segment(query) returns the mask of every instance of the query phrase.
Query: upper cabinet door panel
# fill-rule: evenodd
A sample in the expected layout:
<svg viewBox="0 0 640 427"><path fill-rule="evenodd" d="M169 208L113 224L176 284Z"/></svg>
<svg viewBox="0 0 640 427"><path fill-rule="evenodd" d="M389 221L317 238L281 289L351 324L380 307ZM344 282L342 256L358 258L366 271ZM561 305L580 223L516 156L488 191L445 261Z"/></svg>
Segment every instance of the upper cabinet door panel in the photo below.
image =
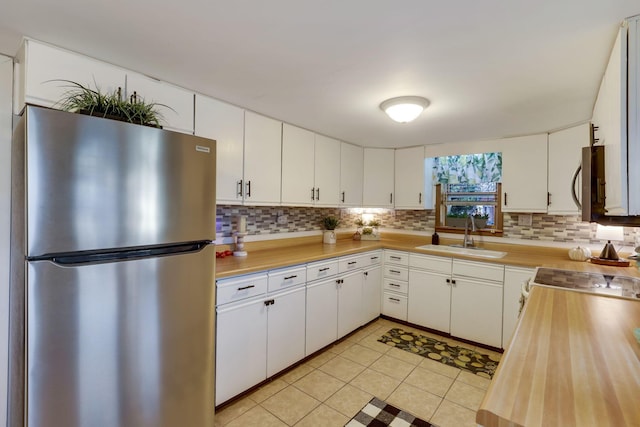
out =
<svg viewBox="0 0 640 427"><path fill-rule="evenodd" d="M320 206L337 207L340 203L340 155L341 145L340 141L320 135L315 135L315 162L314 169L316 193L315 205Z"/></svg>
<svg viewBox="0 0 640 427"><path fill-rule="evenodd" d="M245 205L279 205L281 198L281 144L282 126L281 122L246 110L245 115L244 177L244 189Z"/></svg>
<svg viewBox="0 0 640 427"><path fill-rule="evenodd" d="M72 83L54 80L66 80L75 82L91 89L98 89L104 93L112 93L121 88L123 96L125 91L126 71L113 65L71 52L30 40L26 40L22 50L17 54L17 79L21 82L17 87L15 113L18 114L27 103L49 107L56 107L66 92L73 87Z"/></svg>
<svg viewBox="0 0 640 427"><path fill-rule="evenodd" d="M134 73L127 73L127 97L130 98L134 93L148 103L157 103L157 110L161 115L160 124L164 127L173 130L185 133L193 134L194 108L194 93L161 81L156 80L140 74Z"/></svg>
<svg viewBox="0 0 640 427"><path fill-rule="evenodd" d="M244 109L210 98L197 94L195 112L195 135L216 140L217 157L216 174L216 196L218 204L241 204L243 199L242 195L244 131Z"/></svg>
<svg viewBox="0 0 640 427"><path fill-rule="evenodd" d="M301 206L309 206L313 205L316 196L314 181L314 156L315 134L310 131L284 123L282 131L282 203Z"/></svg>
<svg viewBox="0 0 640 427"><path fill-rule="evenodd" d="M342 206L354 206L358 207L362 205L363 181L363 148L358 146L343 142L341 145L341 163L340 167L341 187L340 201Z"/></svg>
<svg viewBox="0 0 640 427"><path fill-rule="evenodd" d="M363 194L363 206L372 207L390 208L393 207L394 175L394 149L364 148L364 171Z"/></svg>
<svg viewBox="0 0 640 427"><path fill-rule="evenodd" d="M502 202L502 212L541 212L546 213L547 209L547 134L541 134L523 137L501 139L502 149L502 189L503 193Z"/></svg>
<svg viewBox="0 0 640 427"><path fill-rule="evenodd" d="M581 163L581 148L589 145L590 140L589 131L589 123L584 124L549 134L548 149L549 149L548 160L549 164L548 179L549 204L547 213L558 215L580 215L580 210L573 199L571 185L574 174ZM575 185L576 196L580 201L581 183L579 173Z"/></svg>
<svg viewBox="0 0 640 427"><path fill-rule="evenodd" d="M423 209L428 208L433 209L433 197L432 192L425 191L425 150L423 146L395 150L395 207L401 209Z"/></svg>

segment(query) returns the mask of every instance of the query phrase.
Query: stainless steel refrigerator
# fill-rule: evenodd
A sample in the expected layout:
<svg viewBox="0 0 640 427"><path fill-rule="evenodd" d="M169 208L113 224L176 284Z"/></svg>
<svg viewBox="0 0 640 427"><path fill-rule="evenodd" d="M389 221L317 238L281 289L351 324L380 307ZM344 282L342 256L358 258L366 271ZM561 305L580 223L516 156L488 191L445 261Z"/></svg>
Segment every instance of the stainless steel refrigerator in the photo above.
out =
<svg viewBox="0 0 640 427"><path fill-rule="evenodd" d="M215 217L215 141L154 128L32 106L28 106L15 127L12 149L12 229L10 307L9 426L38 427L116 427L212 426L214 409Z"/></svg>

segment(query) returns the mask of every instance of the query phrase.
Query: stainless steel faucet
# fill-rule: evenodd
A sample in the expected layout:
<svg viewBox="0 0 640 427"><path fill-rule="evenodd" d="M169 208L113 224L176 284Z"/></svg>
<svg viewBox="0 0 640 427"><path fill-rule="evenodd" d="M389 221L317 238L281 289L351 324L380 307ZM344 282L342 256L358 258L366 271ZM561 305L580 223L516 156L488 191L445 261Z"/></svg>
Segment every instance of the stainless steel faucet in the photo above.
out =
<svg viewBox="0 0 640 427"><path fill-rule="evenodd" d="M471 232L475 232L477 230L476 227L474 218L472 214L469 214L466 219L465 222L465 230L463 242L463 247L465 248L470 247L474 247L474 241L472 235L471 237ZM472 228L470 232L469 230L469 220L471 223Z"/></svg>

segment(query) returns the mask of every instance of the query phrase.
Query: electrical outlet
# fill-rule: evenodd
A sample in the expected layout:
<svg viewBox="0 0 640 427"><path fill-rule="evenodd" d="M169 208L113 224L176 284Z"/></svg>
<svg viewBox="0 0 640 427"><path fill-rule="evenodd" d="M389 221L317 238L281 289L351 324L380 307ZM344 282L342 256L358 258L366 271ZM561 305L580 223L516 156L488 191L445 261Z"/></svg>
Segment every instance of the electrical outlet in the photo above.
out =
<svg viewBox="0 0 640 427"><path fill-rule="evenodd" d="M518 225L521 226L532 226L532 214L519 214L518 217Z"/></svg>
<svg viewBox="0 0 640 427"><path fill-rule="evenodd" d="M277 224L286 224L288 223L288 219L286 215L282 215L282 214L277 217Z"/></svg>

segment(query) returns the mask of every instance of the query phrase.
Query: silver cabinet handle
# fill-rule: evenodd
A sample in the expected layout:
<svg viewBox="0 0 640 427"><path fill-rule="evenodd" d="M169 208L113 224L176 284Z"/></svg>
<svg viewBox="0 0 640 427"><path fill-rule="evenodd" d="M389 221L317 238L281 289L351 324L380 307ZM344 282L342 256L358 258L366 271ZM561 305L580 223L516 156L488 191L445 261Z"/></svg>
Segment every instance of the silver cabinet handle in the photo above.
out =
<svg viewBox="0 0 640 427"><path fill-rule="evenodd" d="M392 301L396 302L400 302L400 301L399 299L390 297L389 300Z"/></svg>
<svg viewBox="0 0 640 427"><path fill-rule="evenodd" d="M237 192L236 192L238 197L242 197L243 195L243 181L242 179L238 181L237 182Z"/></svg>
<svg viewBox="0 0 640 427"><path fill-rule="evenodd" d="M419 204L423 203L422 202L422 194L420 191L419 196Z"/></svg>
<svg viewBox="0 0 640 427"><path fill-rule="evenodd" d="M402 273L400 271L396 270L389 270L390 273L398 274Z"/></svg>
<svg viewBox="0 0 640 427"><path fill-rule="evenodd" d="M401 257L397 256L390 256L390 259L399 260L401 260Z"/></svg>
<svg viewBox="0 0 640 427"><path fill-rule="evenodd" d="M314 201L315 199L315 188L312 188L311 191L311 200Z"/></svg>
<svg viewBox="0 0 640 427"><path fill-rule="evenodd" d="M399 288L400 286L399 284L391 283L389 283L389 285L395 287Z"/></svg>
<svg viewBox="0 0 640 427"><path fill-rule="evenodd" d="M316 190L316 201L319 201L320 200L319 193L320 195L320 190L318 187Z"/></svg>

